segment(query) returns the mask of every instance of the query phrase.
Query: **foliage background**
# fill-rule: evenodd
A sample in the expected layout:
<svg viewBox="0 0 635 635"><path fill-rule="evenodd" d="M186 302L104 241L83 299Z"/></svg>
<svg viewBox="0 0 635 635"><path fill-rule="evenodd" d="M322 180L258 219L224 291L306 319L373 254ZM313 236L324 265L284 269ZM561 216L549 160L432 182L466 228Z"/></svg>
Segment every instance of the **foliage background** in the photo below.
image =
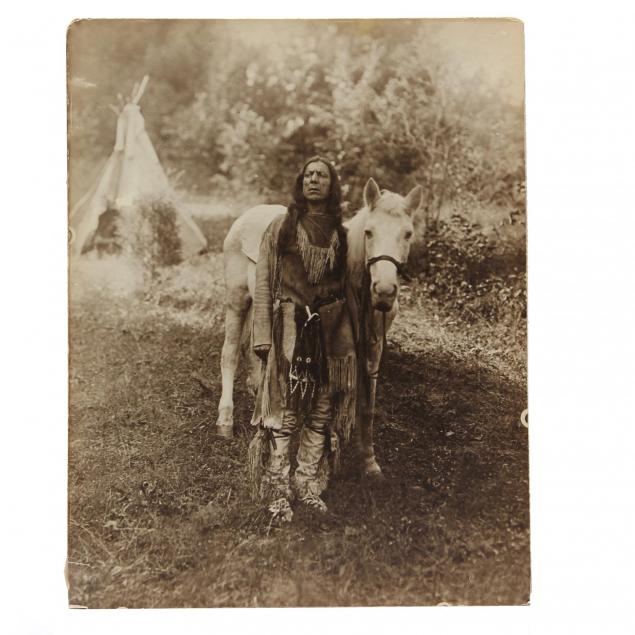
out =
<svg viewBox="0 0 635 635"><path fill-rule="evenodd" d="M429 299L465 319L505 320L519 327L526 317L524 109L522 24L513 20L156 21L93 20L74 23L69 32L69 99L70 191L71 205L85 190L112 149L116 120L108 106L146 73L152 77L141 103L151 139L170 178L185 199L195 203L199 222L210 230L212 243L218 242L208 218L218 213L235 215L255 202L286 203L294 175L305 157L321 152L338 167L351 211L361 206L363 184L372 175L382 187L403 193L418 183L424 186L424 203L411 262L411 271L420 275Z"/></svg>
<svg viewBox="0 0 635 635"><path fill-rule="evenodd" d="M84 175L111 151L116 121L108 107L118 92L128 93L134 82L147 73L152 77L142 103L149 133L166 168L179 175L182 189L213 196L224 188L240 192L247 190L276 201L285 196L291 179L303 157L319 151L335 160L352 201L357 202L367 175L372 175L385 187L400 191L421 182L425 187L429 212L437 215L444 202L521 205L524 169L523 145L522 40L521 24L511 21L242 21L81 21L69 31L71 167L73 197L83 188Z"/></svg>

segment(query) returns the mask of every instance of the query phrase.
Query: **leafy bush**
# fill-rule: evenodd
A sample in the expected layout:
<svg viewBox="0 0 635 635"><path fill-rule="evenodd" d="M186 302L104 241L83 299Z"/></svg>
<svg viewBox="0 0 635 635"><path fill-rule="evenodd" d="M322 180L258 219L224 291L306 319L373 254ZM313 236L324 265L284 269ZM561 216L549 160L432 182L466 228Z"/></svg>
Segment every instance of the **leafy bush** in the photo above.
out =
<svg viewBox="0 0 635 635"><path fill-rule="evenodd" d="M120 221L120 231L127 252L140 261L149 275L155 278L159 268L177 264L182 261L180 241L177 224L176 208L170 199L162 198L149 198L139 201L133 208L122 213Z"/></svg>
<svg viewBox="0 0 635 635"><path fill-rule="evenodd" d="M494 321L516 321L526 318L526 273L523 259L518 253L506 254L500 251L498 241L494 241L484 233L480 225L469 221L462 214L453 214L448 221L442 220L428 230L424 238L414 245L409 262L410 269L423 283L424 291L428 296L468 321L478 318Z"/></svg>
<svg viewBox="0 0 635 635"><path fill-rule="evenodd" d="M447 65L434 48L432 34L426 24L398 32L398 26L385 24L352 38L345 25L303 28L296 25L297 35L248 54L229 45L227 50L229 69L218 73L209 89L198 94L191 104L165 119L168 147L174 147L173 155L186 158L198 156L199 167L208 172L199 189L218 194L219 187L259 193L264 202L286 202L293 177L303 159L315 153L326 154L336 163L349 200L357 206L367 177L372 176L385 188L403 192L420 182L426 191L425 213L428 224L434 224L444 203L455 201L470 205L491 203L524 210L523 108L482 89L489 82L481 72L463 82L452 81L457 70Z"/></svg>

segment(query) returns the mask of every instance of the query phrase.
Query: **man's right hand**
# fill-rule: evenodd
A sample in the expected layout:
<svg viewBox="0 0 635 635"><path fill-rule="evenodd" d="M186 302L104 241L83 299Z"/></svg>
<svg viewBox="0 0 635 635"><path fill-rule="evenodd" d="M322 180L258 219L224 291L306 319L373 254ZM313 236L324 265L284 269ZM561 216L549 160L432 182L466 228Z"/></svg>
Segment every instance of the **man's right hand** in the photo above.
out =
<svg viewBox="0 0 635 635"><path fill-rule="evenodd" d="M266 363L268 355L270 349L270 345L265 344L263 345L259 345L254 348L254 352L262 361Z"/></svg>

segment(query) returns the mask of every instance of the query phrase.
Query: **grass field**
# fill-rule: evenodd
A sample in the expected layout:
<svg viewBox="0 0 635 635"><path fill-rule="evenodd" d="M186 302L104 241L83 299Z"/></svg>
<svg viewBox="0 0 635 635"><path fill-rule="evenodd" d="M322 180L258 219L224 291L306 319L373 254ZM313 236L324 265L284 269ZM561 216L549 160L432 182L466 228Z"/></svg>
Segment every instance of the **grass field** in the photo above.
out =
<svg viewBox="0 0 635 635"><path fill-rule="evenodd" d="M236 437L229 440L213 435L220 388L219 359L223 336L222 279L219 253L212 253L166 272L145 289L140 274L123 261L86 261L72 272L70 377L68 578L70 604L92 607L186 607L430 605L435 604L521 604L529 601L529 522L527 429L520 425L520 413L526 406L525 337L512 328L483 322L467 326L429 306L416 283L402 290L402 311L390 336L379 385L376 450L387 479L379 486L359 480L350 451L341 474L324 496L330 512L324 517L298 510L290 527L272 528L260 505L250 500L245 471L251 400L239 375L236 392Z"/></svg>

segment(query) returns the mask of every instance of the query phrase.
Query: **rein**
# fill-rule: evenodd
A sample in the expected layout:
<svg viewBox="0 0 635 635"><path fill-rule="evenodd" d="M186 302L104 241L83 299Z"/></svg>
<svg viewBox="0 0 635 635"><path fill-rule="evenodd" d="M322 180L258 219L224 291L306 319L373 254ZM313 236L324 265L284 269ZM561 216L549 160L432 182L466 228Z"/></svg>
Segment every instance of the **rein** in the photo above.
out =
<svg viewBox="0 0 635 635"><path fill-rule="evenodd" d="M388 261L395 265L398 274L406 281L410 281L411 277L404 271L405 263L401 262L389 255L383 254L366 259L366 265L362 282L360 302L363 318L361 322L360 345L360 352L363 358L365 367L368 355L366 348L367 339L370 335L377 341L378 337L371 325L372 321L372 316L375 310L372 306L370 300L370 267L377 262L382 261ZM377 380L382 361L387 347L386 313L384 312L382 316L382 338L383 342L381 358L376 372L372 373L362 373L369 380ZM370 394L370 381L364 381L367 398ZM366 322L370 319L371 323Z"/></svg>
<svg viewBox="0 0 635 635"><path fill-rule="evenodd" d="M382 350L380 360L377 369L374 373L367 373L369 379L377 380L379 375L379 370L384 357L387 346L386 314L385 311L382 315L382 339L383 343L382 346Z"/></svg>

